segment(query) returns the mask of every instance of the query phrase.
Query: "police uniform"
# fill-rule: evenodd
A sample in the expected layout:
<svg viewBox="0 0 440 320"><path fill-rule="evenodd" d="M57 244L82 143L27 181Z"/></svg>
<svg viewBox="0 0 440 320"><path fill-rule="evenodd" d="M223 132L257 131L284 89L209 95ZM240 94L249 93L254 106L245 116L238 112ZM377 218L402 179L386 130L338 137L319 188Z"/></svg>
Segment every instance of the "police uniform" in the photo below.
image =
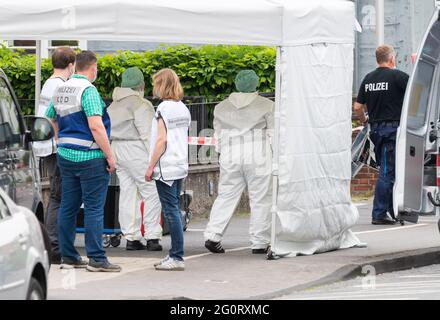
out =
<svg viewBox="0 0 440 320"><path fill-rule="evenodd" d="M379 67L365 77L360 87L357 99L358 104L366 105L370 124L370 138L374 145L376 160L380 167L379 177L376 185L372 216L374 220L379 220L386 219L388 212L394 219L393 202L393 189L395 178L395 152L397 127L399 127L401 112L406 88L409 77L406 73L398 70L385 67Z"/></svg>

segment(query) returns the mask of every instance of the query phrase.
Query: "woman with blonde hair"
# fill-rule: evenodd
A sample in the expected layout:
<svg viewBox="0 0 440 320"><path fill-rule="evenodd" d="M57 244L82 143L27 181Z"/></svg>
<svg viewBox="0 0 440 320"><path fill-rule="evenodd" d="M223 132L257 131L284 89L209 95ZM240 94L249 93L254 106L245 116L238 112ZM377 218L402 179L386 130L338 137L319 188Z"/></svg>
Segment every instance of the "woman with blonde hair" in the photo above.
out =
<svg viewBox="0 0 440 320"><path fill-rule="evenodd" d="M182 218L180 210L180 193L183 179L188 175L188 131L191 121L191 116L189 110L181 100L183 96L183 91L178 75L171 69L165 68L153 75L153 94L162 100L157 109L152 123L151 150L149 166L145 175L146 181L155 180L164 215L169 224L171 239L171 248L168 255L155 265L156 270L175 271L184 271L183 233Z"/></svg>

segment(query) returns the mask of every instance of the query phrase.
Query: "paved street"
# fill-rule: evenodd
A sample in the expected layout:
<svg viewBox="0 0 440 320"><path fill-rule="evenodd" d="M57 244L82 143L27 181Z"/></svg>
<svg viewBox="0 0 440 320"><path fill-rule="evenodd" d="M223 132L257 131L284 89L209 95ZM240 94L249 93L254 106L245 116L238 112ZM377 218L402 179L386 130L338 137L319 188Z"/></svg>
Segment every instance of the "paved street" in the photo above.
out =
<svg viewBox="0 0 440 320"><path fill-rule="evenodd" d="M336 284L305 291L281 297L280 299L311 300L384 300L388 299L399 300L415 300L419 299L428 300L440 300L440 264L428 267L413 269L406 271L388 273L369 278L361 277L352 280L341 282Z"/></svg>
<svg viewBox="0 0 440 320"><path fill-rule="evenodd" d="M228 252L222 255L214 255L207 252L203 245L203 230L207 220L192 221L185 235L186 270L182 272L159 272L154 270L153 264L167 252L150 252L146 251L128 252L124 250L124 243L118 248L107 249L111 262L120 264L124 270L120 274L91 273L84 270L64 271L55 266L50 270L49 299L168 299L175 298L210 299L231 299L267 297L276 292L321 279L350 264L359 263L398 252L438 247L440 243L436 217L424 217L418 225L372 226L370 217L371 203L357 203L361 216L357 226L353 230L363 242L368 243L368 247L334 251L322 254L268 261L264 255L251 255L248 239L248 217L242 216L233 219L224 240L224 245ZM168 251L170 239L167 235L163 241L164 249ZM77 243L83 254L83 242L80 234Z"/></svg>

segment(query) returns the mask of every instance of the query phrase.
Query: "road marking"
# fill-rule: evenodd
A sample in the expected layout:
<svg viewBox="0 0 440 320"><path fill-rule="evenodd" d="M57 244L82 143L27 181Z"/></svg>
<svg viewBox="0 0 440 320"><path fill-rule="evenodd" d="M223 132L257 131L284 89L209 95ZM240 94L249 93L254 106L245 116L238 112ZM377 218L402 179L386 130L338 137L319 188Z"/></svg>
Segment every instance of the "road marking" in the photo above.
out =
<svg viewBox="0 0 440 320"><path fill-rule="evenodd" d="M206 230L204 229L189 228L185 231L190 232L203 232Z"/></svg>
<svg viewBox="0 0 440 320"><path fill-rule="evenodd" d="M358 235L359 234L364 234L381 232L394 231L398 230L414 228L429 225L427 224L417 224L415 225L398 227L394 228L390 228L375 230L371 230L358 232L354 232L354 234Z"/></svg>
<svg viewBox="0 0 440 320"><path fill-rule="evenodd" d="M186 260L184 261L193 259L210 255L215 254L213 253L209 252L207 253L199 254L190 256L183 258ZM240 251L252 248L250 247L239 247L237 248L225 250L226 253L231 252Z"/></svg>

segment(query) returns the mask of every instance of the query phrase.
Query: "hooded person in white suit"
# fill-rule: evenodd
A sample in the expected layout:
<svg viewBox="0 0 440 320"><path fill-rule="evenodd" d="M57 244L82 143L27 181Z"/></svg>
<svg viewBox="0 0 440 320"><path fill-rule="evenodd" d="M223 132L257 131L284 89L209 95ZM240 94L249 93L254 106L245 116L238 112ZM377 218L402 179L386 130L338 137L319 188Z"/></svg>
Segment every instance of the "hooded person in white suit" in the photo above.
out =
<svg viewBox="0 0 440 320"><path fill-rule="evenodd" d="M122 232L127 241L127 250L140 250L161 251L162 247L159 242L162 235L162 228L160 224L161 206L155 184L144 180L144 174L147 169L150 149L151 129L151 123L155 112L151 103L144 98L144 78L140 68L133 67L123 71L121 87L114 88L113 101L108 110L111 121L111 146L117 162L116 171L120 184L119 215L119 220ZM148 241L146 246L142 243L141 224L142 226L140 206L142 199L144 203L144 212L143 221L145 233L144 237Z"/></svg>
<svg viewBox="0 0 440 320"><path fill-rule="evenodd" d="M249 230L252 253L257 254L266 253L270 243L272 184L271 172L272 168L272 159L271 138L274 125L274 102L267 98L261 97L257 91L259 79L254 70L241 70L235 78L235 85L238 92L232 93L228 98L217 105L214 112L214 127L217 140L217 150L220 154L219 162L220 166L220 174L218 190L218 196L211 210L209 222L204 233L205 241L205 247L213 253L224 253L225 251L221 243L224 234L245 188L248 189L251 213Z"/></svg>

